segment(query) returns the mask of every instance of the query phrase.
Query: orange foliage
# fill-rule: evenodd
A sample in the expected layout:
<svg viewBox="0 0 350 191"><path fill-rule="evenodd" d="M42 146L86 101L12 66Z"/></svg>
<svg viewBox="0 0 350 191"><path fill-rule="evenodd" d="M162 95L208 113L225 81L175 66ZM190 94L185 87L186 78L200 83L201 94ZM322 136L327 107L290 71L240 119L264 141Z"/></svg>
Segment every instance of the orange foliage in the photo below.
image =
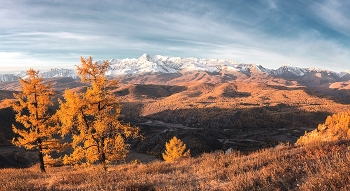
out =
<svg viewBox="0 0 350 191"><path fill-rule="evenodd" d="M190 155L190 150L185 151L186 149L186 144L185 144L179 139L175 136L167 143L166 144L166 148L165 153L162 153L163 159L168 162L174 161L174 160L185 157L189 157Z"/></svg>
<svg viewBox="0 0 350 191"><path fill-rule="evenodd" d="M16 121L23 124L24 128L20 128L13 125L12 126L14 132L20 136L18 138L14 138L12 142L17 146L24 147L29 150L38 149L39 153L40 167L43 172L45 172L43 157L44 154L49 154L54 149L60 149L59 144L57 139L52 138L53 134L57 134L57 129L49 125L50 121L50 116L47 111L49 106L53 104L51 100L54 94L50 84L46 85L42 83L42 77L39 76L39 72L32 69L27 71L27 78L25 79L19 78L21 86L21 92L13 95L18 101L11 104L16 114Z"/></svg>
<svg viewBox="0 0 350 191"><path fill-rule="evenodd" d="M98 63L93 61L91 57L85 59L81 58L81 66L77 66L78 74L82 81L88 85L87 91L80 93L74 92L68 89L64 94L64 102L59 99L60 108L56 113L62 124L62 136L68 135L72 134L72 147L74 151L69 156L65 156L63 162L66 164L84 164L88 165L94 162L99 161L105 169L105 164L110 161L124 160L128 153L128 144L125 143L125 138L138 136L139 129L126 124L122 124L118 119L120 114L120 103L112 91L119 83L115 80L110 80L105 78L105 73L109 66L109 62Z"/></svg>
<svg viewBox="0 0 350 191"><path fill-rule="evenodd" d="M298 140L296 144L300 144L299 145L308 143L312 142L329 141L340 140L349 139L350 137L350 111L346 112L342 112L328 116L325 122L325 123L318 125L317 129L314 130L308 133L307 133Z"/></svg>

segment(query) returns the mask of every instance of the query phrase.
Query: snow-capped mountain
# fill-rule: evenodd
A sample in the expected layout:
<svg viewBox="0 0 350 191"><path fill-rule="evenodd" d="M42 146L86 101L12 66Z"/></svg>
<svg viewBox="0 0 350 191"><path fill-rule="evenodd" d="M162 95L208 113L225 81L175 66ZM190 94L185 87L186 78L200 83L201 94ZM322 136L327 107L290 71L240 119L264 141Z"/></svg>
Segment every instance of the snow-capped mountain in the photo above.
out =
<svg viewBox="0 0 350 191"><path fill-rule="evenodd" d="M51 69L47 71L43 71L39 74L43 76L43 78L48 78L63 77L67 77L76 78L77 76L75 70L59 68L53 68L55 69Z"/></svg>
<svg viewBox="0 0 350 191"><path fill-rule="evenodd" d="M136 59L128 59L118 60L112 59L110 60L111 66L111 70L106 74L113 76L122 75L126 75L162 73L186 73L196 71L203 71L211 73L226 71L246 73L254 69L263 72L268 73L272 70L267 69L260 65L252 64L245 64L239 63L233 60L227 59L204 59L192 58L170 57L158 55L153 55L143 54L140 58Z"/></svg>
<svg viewBox="0 0 350 191"><path fill-rule="evenodd" d="M217 72L221 71L222 67L229 67L235 70L239 70L238 63L234 61L230 60L216 59L203 59L191 58L169 57L157 55L154 56L146 54L144 54L138 59L111 60L111 70L109 75L127 75L140 74L163 73L182 73L196 71Z"/></svg>
<svg viewBox="0 0 350 191"><path fill-rule="evenodd" d="M301 68L288 65L287 66L283 66L277 69L272 69L264 68L263 66L254 64L244 64L228 59L206 59L190 58L172 57L157 55L152 55L144 54L139 58L116 60L118 59L112 59L108 61L111 63L110 70L106 72L106 75L111 76L124 76L139 75L156 74L179 73L185 74L197 71L201 71L211 73L219 73L223 72L228 73L233 73L238 72L246 74L256 71L265 73L269 75L288 78L296 78L304 76L311 73L319 73L324 76L330 76L344 80L350 80L350 71L339 73L329 71L315 68ZM40 71L40 74L45 78L66 77L77 78L76 71L71 69L61 69L55 68L47 71ZM14 81L18 79L18 76L25 77L25 72L20 72L13 74L0 74L0 81Z"/></svg>
<svg viewBox="0 0 350 191"><path fill-rule="evenodd" d="M77 78L77 76L75 70L59 68L55 68L45 71L39 71L39 75L40 75L44 78L51 78L62 77L66 77ZM24 71L20 71L22 72L19 72L11 74L0 74L0 82L17 81L18 79L18 77L25 78L26 78L26 72Z"/></svg>
<svg viewBox="0 0 350 191"><path fill-rule="evenodd" d="M269 70L268 73L275 76L284 75L288 74L298 76L302 76L309 71L310 71L310 69L294 67L295 66L286 65L274 70Z"/></svg>
<svg viewBox="0 0 350 191"><path fill-rule="evenodd" d="M339 73L339 76L342 78L349 78L350 80L350 70L346 71L344 71Z"/></svg>
<svg viewBox="0 0 350 191"><path fill-rule="evenodd" d="M330 76L334 78L347 80L350 76L350 71L339 73L334 72L317 68L301 68L289 65L283 66L277 69L269 69L257 64L245 64L239 63L233 60L225 59L206 59L190 58L172 57L157 55L153 55L143 54L140 58L136 59L110 60L111 66L111 70L106 74L111 76L126 75L134 75L166 73L181 73L183 74L196 71L204 71L209 73L226 72L230 73L238 72L247 74L255 70L273 76L289 78L296 78L304 76L311 73L318 73L323 76Z"/></svg>

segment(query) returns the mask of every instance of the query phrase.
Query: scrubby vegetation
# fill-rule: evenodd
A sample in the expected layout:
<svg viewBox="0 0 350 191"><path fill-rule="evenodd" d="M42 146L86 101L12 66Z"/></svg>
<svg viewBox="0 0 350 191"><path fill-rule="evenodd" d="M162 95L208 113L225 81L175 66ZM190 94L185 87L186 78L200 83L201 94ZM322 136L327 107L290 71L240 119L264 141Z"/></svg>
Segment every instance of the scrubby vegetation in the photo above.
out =
<svg viewBox="0 0 350 191"><path fill-rule="evenodd" d="M39 173L36 166L26 169L0 169L0 187L4 190L349 190L350 160L350 141L338 141L298 147L287 145L280 145L275 148L262 150L246 155L235 152L230 154L218 153L204 154L197 158L191 158L175 161L171 163L159 162L144 164L123 164L109 167L107 173L97 166L73 170L71 166L48 168L47 173L43 174Z"/></svg>
<svg viewBox="0 0 350 191"><path fill-rule="evenodd" d="M235 151L228 153L220 152L206 153L196 158L181 158L170 163L159 161L143 164L135 161L128 164L109 165L107 172L100 167L93 165L87 168L73 168L72 166L54 167L49 168L45 174L39 173L36 166L25 169L0 169L0 185L3 190L350 190L350 141L347 137L349 124L348 111L328 117L324 124L319 125L315 132L322 132L328 136L328 131L335 137L326 141L308 141L309 135L307 134L299 140L297 146L282 143L274 148L265 149L246 154ZM171 145L179 147L182 154L186 153L185 145L178 139L173 138L167 145L169 152Z"/></svg>
<svg viewBox="0 0 350 191"><path fill-rule="evenodd" d="M322 124L318 125L318 127L314 130L308 133L307 133L298 140L296 144L299 145L303 145L318 142L329 141L340 140L349 139L350 137L350 111L346 112L341 112L327 117L326 121Z"/></svg>

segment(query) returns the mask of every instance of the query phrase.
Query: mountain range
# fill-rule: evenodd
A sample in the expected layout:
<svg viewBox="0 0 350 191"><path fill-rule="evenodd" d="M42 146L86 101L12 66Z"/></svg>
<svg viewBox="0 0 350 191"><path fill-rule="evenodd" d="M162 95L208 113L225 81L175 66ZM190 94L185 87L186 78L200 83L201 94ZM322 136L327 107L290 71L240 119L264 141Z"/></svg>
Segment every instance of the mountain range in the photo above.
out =
<svg viewBox="0 0 350 191"><path fill-rule="evenodd" d="M205 72L211 74L219 74L223 76L226 74L238 74L251 75L252 72L260 72L275 77L280 77L291 80L295 80L310 75L314 75L317 77L326 79L331 82L335 82L350 81L350 71L346 71L338 73L332 71L315 68L301 68L288 65L283 66L277 69L269 69L257 64L244 64L228 59L206 59L190 58L172 57L156 55L143 54L140 58L126 59L119 60L115 59L110 59L109 62L111 63L110 70L105 74L112 77L117 76L126 76L158 74L187 74L195 72ZM44 71L40 71L40 74L45 78L66 77L77 78L76 71L73 69L54 68ZM25 77L25 71L8 74L0 74L0 82L9 82L18 80L18 76Z"/></svg>

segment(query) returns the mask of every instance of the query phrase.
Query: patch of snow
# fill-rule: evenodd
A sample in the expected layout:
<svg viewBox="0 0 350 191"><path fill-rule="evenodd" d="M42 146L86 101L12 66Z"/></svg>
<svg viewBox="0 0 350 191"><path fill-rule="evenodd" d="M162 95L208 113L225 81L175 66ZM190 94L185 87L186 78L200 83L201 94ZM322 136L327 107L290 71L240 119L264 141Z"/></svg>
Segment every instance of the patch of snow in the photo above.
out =
<svg viewBox="0 0 350 191"><path fill-rule="evenodd" d="M291 65L285 65L275 70L271 70L270 69L269 74L274 75L278 75L278 76L286 74L292 74L297 76L301 76L306 75L304 74L308 72L308 69L296 67Z"/></svg>
<svg viewBox="0 0 350 191"><path fill-rule="evenodd" d="M339 77L341 78L347 75L350 75L350 70L346 70L348 71L343 71L339 73L338 74Z"/></svg>

